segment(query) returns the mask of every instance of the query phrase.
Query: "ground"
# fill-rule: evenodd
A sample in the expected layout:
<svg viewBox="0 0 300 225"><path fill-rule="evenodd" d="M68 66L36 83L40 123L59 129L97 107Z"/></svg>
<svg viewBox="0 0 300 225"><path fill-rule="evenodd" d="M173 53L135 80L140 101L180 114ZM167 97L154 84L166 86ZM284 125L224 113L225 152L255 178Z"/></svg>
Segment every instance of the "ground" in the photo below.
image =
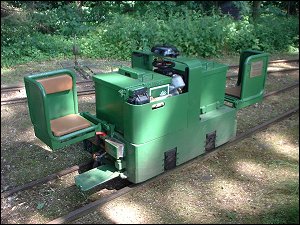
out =
<svg viewBox="0 0 300 225"><path fill-rule="evenodd" d="M131 192L100 207L95 211L73 222L76 223L295 223L299 222L299 113L234 145L220 147L220 153L205 160L201 156L161 176ZM1 193L14 187L85 161L89 159L89 155L82 150L82 144L77 144L59 151L51 152L49 148L35 137L26 104L1 106ZM80 192L74 185L74 177L79 172L75 172L49 183L1 199L1 223L46 223L104 195L114 190L106 189L99 192L85 194ZM238 134L243 132L299 105L299 87L291 91L267 98L263 102L244 108L238 112ZM299 80L299 71L284 73L273 73L268 76L266 87L267 92L273 91ZM93 96L79 97L79 111L88 111L95 114L95 100ZM21 69L15 68L16 80L22 83L25 65ZM2 80L0 85L13 84L12 79L7 78L14 73L7 69L6 74L2 75L8 81L4 84ZM227 64L238 64L236 58L226 58ZM29 71L40 71L42 67L32 64ZM55 68L55 65L45 63L45 68ZM233 77L228 83L236 82Z"/></svg>
<svg viewBox="0 0 300 225"><path fill-rule="evenodd" d="M297 223L297 219L299 195L299 180L298 165L299 159L298 144L298 115L277 124L264 131L260 132L233 146L223 147L220 153L214 157L202 162L200 157L169 173L158 177L158 179L100 207L94 212L76 221L77 224L86 223L187 223L195 224L200 223L278 223L287 221Z"/></svg>

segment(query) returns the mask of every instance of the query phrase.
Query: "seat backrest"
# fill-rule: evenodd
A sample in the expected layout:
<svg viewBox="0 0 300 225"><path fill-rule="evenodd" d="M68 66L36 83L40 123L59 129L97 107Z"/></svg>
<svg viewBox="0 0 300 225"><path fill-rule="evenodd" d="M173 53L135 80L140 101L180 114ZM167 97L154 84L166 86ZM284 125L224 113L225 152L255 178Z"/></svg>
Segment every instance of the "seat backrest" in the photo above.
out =
<svg viewBox="0 0 300 225"><path fill-rule="evenodd" d="M72 76L65 74L61 74L63 75L57 75L44 78L37 79L36 81L42 84L44 88L46 93L49 94L55 93L72 89Z"/></svg>
<svg viewBox="0 0 300 225"><path fill-rule="evenodd" d="M51 76L43 78L37 79L36 78L36 82L39 82L43 87L46 94L44 98L45 103L48 105L49 118L50 120L58 118L70 114L77 113L77 108L75 108L75 102L77 99L73 89L73 80L71 75L65 74L58 74L60 75Z"/></svg>
<svg viewBox="0 0 300 225"><path fill-rule="evenodd" d="M261 95L263 95L265 84L267 72L268 60L268 54L260 51L250 50L242 51L240 58L238 78L236 86L240 86L240 93L239 97L242 99L255 98Z"/></svg>

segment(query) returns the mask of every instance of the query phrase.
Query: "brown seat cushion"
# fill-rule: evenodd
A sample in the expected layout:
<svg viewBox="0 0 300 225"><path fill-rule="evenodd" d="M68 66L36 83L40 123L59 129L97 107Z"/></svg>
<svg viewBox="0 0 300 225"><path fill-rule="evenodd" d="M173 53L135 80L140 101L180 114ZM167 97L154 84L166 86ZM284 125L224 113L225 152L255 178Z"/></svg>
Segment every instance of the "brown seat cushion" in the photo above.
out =
<svg viewBox="0 0 300 225"><path fill-rule="evenodd" d="M49 94L63 91L67 90L71 90L72 88L73 83L72 82L72 77L68 75L64 74L62 75L52 76L44 78L38 79L36 81L40 82L43 86L45 90L46 93Z"/></svg>
<svg viewBox="0 0 300 225"><path fill-rule="evenodd" d="M226 92L224 92L228 95L229 95L240 98L241 92L241 86L236 86L234 87L226 88Z"/></svg>
<svg viewBox="0 0 300 225"><path fill-rule="evenodd" d="M64 116L50 121L52 133L56 136L60 136L71 133L75 131L83 129L88 127L91 126L91 123L81 116L76 114L69 114L71 115Z"/></svg>

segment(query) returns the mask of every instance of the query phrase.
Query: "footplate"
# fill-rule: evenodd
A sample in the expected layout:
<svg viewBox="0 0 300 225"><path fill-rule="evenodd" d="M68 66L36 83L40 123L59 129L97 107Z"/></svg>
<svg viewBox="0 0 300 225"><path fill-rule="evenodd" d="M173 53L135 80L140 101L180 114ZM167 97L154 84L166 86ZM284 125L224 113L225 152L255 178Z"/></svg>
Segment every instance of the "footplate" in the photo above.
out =
<svg viewBox="0 0 300 225"><path fill-rule="evenodd" d="M258 103L263 100L263 95L253 96L252 95L251 99L239 99L232 96L226 95L225 93L225 96L224 100L228 103L233 105L231 107L238 109L240 109L256 103Z"/></svg>
<svg viewBox="0 0 300 225"><path fill-rule="evenodd" d="M238 107L240 100L241 99L238 99L232 96L225 94L225 100L224 98L225 102L226 102L232 105L230 106L234 108L238 108Z"/></svg>
<svg viewBox="0 0 300 225"><path fill-rule="evenodd" d="M87 191L99 185L119 176L120 174L114 166L115 165L111 165L107 164L108 165L103 165L95 168L83 173L76 176L75 179L75 184L79 187L81 191Z"/></svg>

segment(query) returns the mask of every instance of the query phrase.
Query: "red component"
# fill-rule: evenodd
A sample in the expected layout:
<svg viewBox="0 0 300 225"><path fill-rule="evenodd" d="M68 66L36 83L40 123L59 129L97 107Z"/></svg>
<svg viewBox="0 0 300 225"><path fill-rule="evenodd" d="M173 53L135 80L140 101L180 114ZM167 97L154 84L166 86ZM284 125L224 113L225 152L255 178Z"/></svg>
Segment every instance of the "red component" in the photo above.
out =
<svg viewBox="0 0 300 225"><path fill-rule="evenodd" d="M100 132L96 132L96 135L105 136L106 136L108 135L104 132L98 131Z"/></svg>

